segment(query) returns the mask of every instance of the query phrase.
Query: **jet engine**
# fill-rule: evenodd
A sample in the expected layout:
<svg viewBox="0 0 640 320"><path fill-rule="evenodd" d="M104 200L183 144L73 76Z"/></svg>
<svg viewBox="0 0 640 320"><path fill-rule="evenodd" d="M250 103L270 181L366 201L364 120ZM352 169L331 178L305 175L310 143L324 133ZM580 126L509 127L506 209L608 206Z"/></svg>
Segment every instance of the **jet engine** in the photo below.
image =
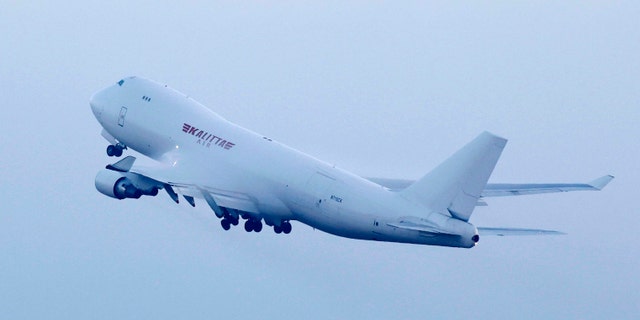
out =
<svg viewBox="0 0 640 320"><path fill-rule="evenodd" d="M97 173L95 180L96 189L103 194L113 198L119 199L132 198L137 199L144 195L154 196L158 194L158 190L163 186L158 186L153 180L138 174L127 172L122 172L111 170L102 170Z"/></svg>

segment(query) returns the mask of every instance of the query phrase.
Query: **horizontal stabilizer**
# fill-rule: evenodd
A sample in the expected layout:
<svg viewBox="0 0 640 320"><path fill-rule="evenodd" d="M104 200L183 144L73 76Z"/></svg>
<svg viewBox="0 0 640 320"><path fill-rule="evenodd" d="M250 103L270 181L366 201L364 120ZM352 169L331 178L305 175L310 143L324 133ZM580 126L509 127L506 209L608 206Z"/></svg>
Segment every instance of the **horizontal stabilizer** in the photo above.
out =
<svg viewBox="0 0 640 320"><path fill-rule="evenodd" d="M550 230L534 229L512 228L497 228L481 227L477 227L479 235L484 236L520 236L543 235L565 235L565 233L557 231Z"/></svg>
<svg viewBox="0 0 640 320"><path fill-rule="evenodd" d="M387 225L396 228L408 230L424 232L434 234L446 234L437 228L426 224L418 223L407 221L401 221L399 222L391 223L387 223Z"/></svg>

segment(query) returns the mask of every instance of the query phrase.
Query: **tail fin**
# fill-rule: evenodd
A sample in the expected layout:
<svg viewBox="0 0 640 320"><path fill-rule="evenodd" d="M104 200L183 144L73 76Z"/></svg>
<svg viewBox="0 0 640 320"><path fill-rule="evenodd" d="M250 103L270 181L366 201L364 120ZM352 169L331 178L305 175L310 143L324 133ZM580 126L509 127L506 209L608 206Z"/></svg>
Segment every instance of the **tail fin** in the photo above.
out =
<svg viewBox="0 0 640 320"><path fill-rule="evenodd" d="M482 193L507 141L506 139L496 136L488 132L484 132L422 178L400 192L402 195L408 198L419 202L433 210L444 213L449 212L453 217L464 221L468 221Z"/></svg>

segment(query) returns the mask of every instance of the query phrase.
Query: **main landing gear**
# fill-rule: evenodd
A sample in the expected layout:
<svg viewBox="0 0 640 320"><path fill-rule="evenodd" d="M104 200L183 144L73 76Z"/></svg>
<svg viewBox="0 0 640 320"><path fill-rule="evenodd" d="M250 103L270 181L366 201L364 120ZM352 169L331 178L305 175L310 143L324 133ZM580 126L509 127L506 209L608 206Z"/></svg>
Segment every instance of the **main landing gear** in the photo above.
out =
<svg viewBox="0 0 640 320"><path fill-rule="evenodd" d="M283 233L288 234L291 232L292 228L292 227L290 223L291 222L285 221L279 226L275 225L273 227L275 233L278 234Z"/></svg>
<svg viewBox="0 0 640 320"><path fill-rule="evenodd" d="M215 213L217 217L221 218L220 224L224 230L230 230L231 226L238 226L240 218L245 219L244 228L246 232L250 232L254 231L257 233L262 231L263 227L262 217L256 217L248 212L225 207L220 207L209 193L201 189L202 194L209 205ZM288 220L279 219L275 221L270 219L264 219L266 224L273 227L274 232L278 234L282 233L289 234L293 228ZM193 207L195 204L191 196L185 196L185 198ZM177 196L174 192L172 198L177 199ZM169 185L167 191L171 190Z"/></svg>
<svg viewBox="0 0 640 320"><path fill-rule="evenodd" d="M221 225L224 230L229 230L231 227L231 225L235 225L234 226L238 225L239 222L237 217L229 216L225 217L221 220Z"/></svg>
<svg viewBox="0 0 640 320"><path fill-rule="evenodd" d="M257 232L257 233L261 231L263 226L261 221L256 219L250 218L252 219L249 219L245 222L244 227L245 231L249 232L253 231Z"/></svg>
<svg viewBox="0 0 640 320"><path fill-rule="evenodd" d="M244 228L246 232L255 232L257 233L262 231L263 227L262 219L258 219L250 217L248 218L245 217L246 220L244 224ZM224 230L230 230L231 226L235 226L239 224L239 218L232 215L225 215L221 221L221 225ZM281 233L288 234L292 231L292 227L289 221L284 221L278 226L273 224L273 229L275 233L279 234Z"/></svg>
<svg viewBox="0 0 640 320"><path fill-rule="evenodd" d="M109 157L113 156L118 157L122 156L123 152L123 150L127 149L127 147L119 143L115 145L109 145L106 150L106 152Z"/></svg>

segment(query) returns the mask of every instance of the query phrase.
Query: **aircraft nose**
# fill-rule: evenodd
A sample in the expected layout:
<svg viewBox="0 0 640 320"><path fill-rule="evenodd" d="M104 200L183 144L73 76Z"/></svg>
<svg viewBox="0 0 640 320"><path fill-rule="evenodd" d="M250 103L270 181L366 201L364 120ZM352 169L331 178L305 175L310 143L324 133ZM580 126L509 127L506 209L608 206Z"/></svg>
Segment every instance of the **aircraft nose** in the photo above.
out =
<svg viewBox="0 0 640 320"><path fill-rule="evenodd" d="M104 107L106 103L105 94L105 90L102 90L92 95L89 102L93 113L95 117L99 120L100 120Z"/></svg>

